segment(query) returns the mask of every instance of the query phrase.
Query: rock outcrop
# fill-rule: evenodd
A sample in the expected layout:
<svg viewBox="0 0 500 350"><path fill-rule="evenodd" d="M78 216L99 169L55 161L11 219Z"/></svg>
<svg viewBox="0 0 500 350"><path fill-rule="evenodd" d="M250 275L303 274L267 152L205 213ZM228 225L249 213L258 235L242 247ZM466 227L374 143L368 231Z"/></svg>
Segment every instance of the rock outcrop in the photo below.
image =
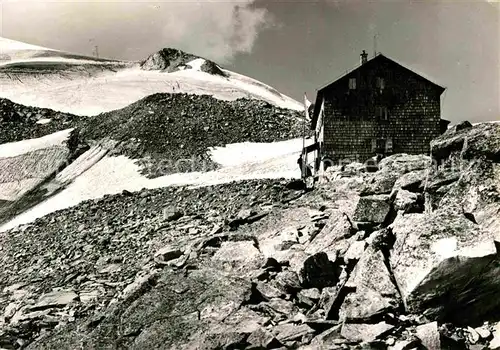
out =
<svg viewBox="0 0 500 350"><path fill-rule="evenodd" d="M180 94L154 94L138 101L122 109L87 118L81 126L82 139L87 143L107 139L112 139L121 143L112 151L113 155L125 155L136 160L142 171L147 177L155 177L172 173L215 170L218 166L210 159L209 152L212 147L222 147L228 144L246 142L268 142L281 141L303 136L303 123L298 112L275 107L266 102L246 99L239 99L235 101L224 101L205 95Z"/></svg>
<svg viewBox="0 0 500 350"><path fill-rule="evenodd" d="M417 313L421 312L434 319L465 323L476 322L499 309L499 302L491 297L500 291L499 269L500 195L499 159L500 149L500 124L484 124L472 127L466 124L451 129L432 143L433 165L430 169L425 188L427 213L400 215L392 225L396 240L391 257L391 265L409 311Z"/></svg>
<svg viewBox="0 0 500 350"><path fill-rule="evenodd" d="M146 70L158 70L168 72L173 72L184 69L192 69L191 62L196 60L200 60L200 70L213 75L226 76L224 72L216 63L180 50L171 48L165 48L149 56L146 60L141 63L141 69Z"/></svg>

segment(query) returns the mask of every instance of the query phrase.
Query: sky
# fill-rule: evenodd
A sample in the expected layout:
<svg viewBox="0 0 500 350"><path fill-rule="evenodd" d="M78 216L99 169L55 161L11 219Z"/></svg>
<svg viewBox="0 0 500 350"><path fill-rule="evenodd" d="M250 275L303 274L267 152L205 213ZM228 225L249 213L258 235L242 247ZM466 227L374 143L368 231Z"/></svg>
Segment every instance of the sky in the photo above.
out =
<svg viewBox="0 0 500 350"><path fill-rule="evenodd" d="M162 1L44 1L0 0L0 36L51 48L83 54L92 55L94 46L98 45L100 57L128 60L143 60L150 54L164 47L175 47L213 60L225 68L253 77L300 101L306 92L312 102L316 96L316 90L335 79L359 63L359 54L364 48L372 57L375 50L404 63L409 68L421 72L446 88L442 98L442 117L455 122L466 120L473 121L500 120L500 3L481 0L406 1L388 0L381 1L343 0L332 1L280 0L198 1L192 0Z"/></svg>

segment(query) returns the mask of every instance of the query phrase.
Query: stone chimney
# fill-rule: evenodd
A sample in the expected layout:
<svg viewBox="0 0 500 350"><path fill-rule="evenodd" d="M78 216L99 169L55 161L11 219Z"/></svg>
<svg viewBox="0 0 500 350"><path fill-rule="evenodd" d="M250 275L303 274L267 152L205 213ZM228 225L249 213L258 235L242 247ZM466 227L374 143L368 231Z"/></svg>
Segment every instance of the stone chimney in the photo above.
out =
<svg viewBox="0 0 500 350"><path fill-rule="evenodd" d="M367 61L368 55L365 51L364 49L363 51L360 55L360 60L361 64L365 64Z"/></svg>

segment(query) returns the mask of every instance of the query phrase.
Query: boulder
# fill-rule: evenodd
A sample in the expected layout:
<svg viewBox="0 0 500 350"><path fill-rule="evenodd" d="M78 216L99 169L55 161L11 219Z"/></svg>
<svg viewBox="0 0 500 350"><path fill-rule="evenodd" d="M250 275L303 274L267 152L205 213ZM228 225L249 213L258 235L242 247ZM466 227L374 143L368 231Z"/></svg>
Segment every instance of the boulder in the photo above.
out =
<svg viewBox="0 0 500 350"><path fill-rule="evenodd" d="M491 336L491 332L490 331L487 327L488 326L482 326L474 329L479 335L482 339L486 339L490 337Z"/></svg>
<svg viewBox="0 0 500 350"><path fill-rule="evenodd" d="M440 334L438 328L437 322L428 323L423 325L417 326L416 331L416 335L421 341L422 345L424 345L426 349L431 350L441 350Z"/></svg>
<svg viewBox="0 0 500 350"><path fill-rule="evenodd" d="M422 192L424 187L424 183L426 178L428 174L428 169L424 169L422 170L415 170L405 174L398 178L394 185L393 189L400 189L407 190L413 192Z"/></svg>
<svg viewBox="0 0 500 350"><path fill-rule="evenodd" d="M364 176L364 186L361 190L362 195L384 194L388 194L391 192L397 181L403 175L407 173L419 170L424 169L430 164L430 158L427 156L419 155L398 154L382 159L378 165L379 170L373 173L369 173Z"/></svg>
<svg viewBox="0 0 500 350"><path fill-rule="evenodd" d="M351 236L354 232L351 223L347 214L336 210L327 221L325 226L312 240L306 247L305 252L306 254L313 255L321 252L332 253L336 253L337 242L347 237Z"/></svg>
<svg viewBox="0 0 500 350"><path fill-rule="evenodd" d="M264 299L269 300L275 298L279 298L283 296L284 292L281 290L271 285L271 283L265 283L261 281L258 281L256 285L256 290L261 294Z"/></svg>
<svg viewBox="0 0 500 350"><path fill-rule="evenodd" d="M252 347L258 348L269 349L280 347L282 345L276 338L273 334L264 328L260 327L257 331L252 332L246 341Z"/></svg>
<svg viewBox="0 0 500 350"><path fill-rule="evenodd" d="M426 188L428 201L427 207L434 209L448 207L462 213L489 231L493 234L500 232L500 175L500 125L493 123L482 123L472 127L458 128L451 129L431 143L433 161L434 165L431 170Z"/></svg>
<svg viewBox="0 0 500 350"><path fill-rule="evenodd" d="M321 296L321 292L316 288L311 288L307 289L303 289L298 293L301 295L314 301L318 301L319 300Z"/></svg>
<svg viewBox="0 0 500 350"><path fill-rule="evenodd" d="M424 203L422 195L417 193L411 192L400 188L397 192L394 202L394 209L397 211L401 211L404 213L420 213L424 211Z"/></svg>
<svg viewBox="0 0 500 350"><path fill-rule="evenodd" d="M298 275L298 274L293 271L286 270L278 273L275 278L276 285L280 287L278 288L282 288L289 293L295 293L302 288L300 283L300 279Z"/></svg>
<svg viewBox="0 0 500 350"><path fill-rule="evenodd" d="M155 261L163 262L167 262L171 260L177 259L183 255L183 251L181 249L168 245L167 245L157 251L154 256Z"/></svg>
<svg viewBox="0 0 500 350"><path fill-rule="evenodd" d="M344 259L347 264L351 261L357 261L362 257L364 252L367 245L368 244L364 241L354 241L349 247L346 252L344 256Z"/></svg>
<svg viewBox="0 0 500 350"><path fill-rule="evenodd" d="M163 217L165 221L173 221L177 220L183 216L183 213L176 208L172 206L171 206L164 208L162 212L163 213Z"/></svg>
<svg viewBox="0 0 500 350"><path fill-rule="evenodd" d="M443 209L447 208L463 214L466 218L479 225L484 229L489 231L500 240L500 163L490 162L486 160L478 159L477 160L467 161L460 166L460 177L454 182L429 195L435 208Z"/></svg>
<svg viewBox="0 0 500 350"><path fill-rule="evenodd" d="M375 195L371 196L365 196L360 198L353 217L353 221L362 222L383 223L389 213L391 208L390 197L389 195Z"/></svg>
<svg viewBox="0 0 500 350"><path fill-rule="evenodd" d="M343 324L341 331L341 335L348 340L354 342L372 342L379 339L392 330L395 327L383 321L375 324L365 324L359 323L355 324L347 323Z"/></svg>
<svg viewBox="0 0 500 350"><path fill-rule="evenodd" d="M312 339L310 344L313 349L325 349L334 348L335 345L345 342L345 340L341 338L340 332L341 332L342 325L336 325L331 328L321 333Z"/></svg>
<svg viewBox="0 0 500 350"><path fill-rule="evenodd" d="M390 259L390 264L407 310L413 313L424 313L432 319L449 321L461 324L479 321L488 313L499 309L500 301L490 296L500 292L500 268L497 244L490 232L484 230L461 215L451 212L437 211L429 214L415 214L399 215L391 226L395 239Z"/></svg>
<svg viewBox="0 0 500 350"><path fill-rule="evenodd" d="M236 242L223 242L212 258L212 263L217 267L228 272L243 273L258 269L265 263L265 258L255 246L254 241L240 241Z"/></svg>
<svg viewBox="0 0 500 350"><path fill-rule="evenodd" d="M314 333L314 330L306 324L302 324L298 325L291 323L282 324L275 326L272 330L273 334L275 334L277 340L281 342L286 342L290 341L299 340L304 336L309 335Z"/></svg>
<svg viewBox="0 0 500 350"><path fill-rule="evenodd" d="M380 170L385 171L391 170L399 173L402 175L412 171L425 169L431 164L431 160L429 156L423 155L396 154L388 157L384 158L380 161L379 166Z"/></svg>
<svg viewBox="0 0 500 350"><path fill-rule="evenodd" d="M320 301L319 299L318 305L324 312L323 319L338 319L338 313L342 300L342 294L343 290L341 286L335 287L327 287L322 289L321 294Z"/></svg>
<svg viewBox="0 0 500 350"><path fill-rule="evenodd" d="M385 312L397 309L401 303L399 294L391 279L390 274L386 266L384 257L381 251L370 245L365 251L362 257L353 270L345 287L354 291L347 295L340 309L340 316L341 320L350 321L366 321Z"/></svg>
<svg viewBox="0 0 500 350"><path fill-rule="evenodd" d="M298 313L298 308L290 301L285 300L280 298L273 298L266 302L262 302L255 306L255 310L259 311L271 316L275 322L279 322L288 318L292 318Z"/></svg>
<svg viewBox="0 0 500 350"><path fill-rule="evenodd" d="M493 331L493 338L490 342L488 348L491 349L500 349L500 322L496 324Z"/></svg>
<svg viewBox="0 0 500 350"><path fill-rule="evenodd" d="M458 128L451 128L442 135L431 142L431 153L433 158L437 160L447 159L454 152L459 151L464 159L468 159L484 157L487 159L497 162L500 160L500 125L496 123L481 123L472 127Z"/></svg>

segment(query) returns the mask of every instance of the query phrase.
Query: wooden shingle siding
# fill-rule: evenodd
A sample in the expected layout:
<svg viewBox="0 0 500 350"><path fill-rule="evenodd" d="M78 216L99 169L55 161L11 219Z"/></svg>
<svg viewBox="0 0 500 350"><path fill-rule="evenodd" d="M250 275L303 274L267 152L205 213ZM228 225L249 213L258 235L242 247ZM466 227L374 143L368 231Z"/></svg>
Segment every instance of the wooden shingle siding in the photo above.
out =
<svg viewBox="0 0 500 350"><path fill-rule="evenodd" d="M324 108L324 145L323 154L334 162L345 161L356 161L363 162L375 155L373 140L380 140L377 144L392 143L392 153L404 153L415 154L428 153L431 140L440 134L440 90L419 76L384 61L379 64L373 65L368 70L363 70L363 65L359 70L347 75L324 90L323 94L325 103ZM357 85L354 91L349 88L349 79L356 77ZM383 90L379 87L383 79ZM391 151L390 147L384 149Z"/></svg>

